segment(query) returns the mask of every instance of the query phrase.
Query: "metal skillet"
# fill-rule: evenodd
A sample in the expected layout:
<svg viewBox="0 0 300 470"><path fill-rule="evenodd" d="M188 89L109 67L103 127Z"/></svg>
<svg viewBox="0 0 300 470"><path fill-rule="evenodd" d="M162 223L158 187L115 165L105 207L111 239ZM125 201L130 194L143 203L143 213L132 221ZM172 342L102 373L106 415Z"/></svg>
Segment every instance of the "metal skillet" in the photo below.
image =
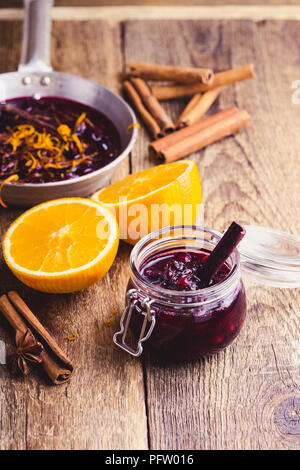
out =
<svg viewBox="0 0 300 470"><path fill-rule="evenodd" d="M90 106L100 111L112 121L120 134L121 142L121 148L120 155L109 164L98 170L74 179L49 183L8 183L4 185L1 195L6 204L27 207L49 200L63 197L78 196L86 196L109 183L114 171L131 150L136 140L138 131L136 118L134 113L124 100L105 87L90 80L66 73L53 72L50 64L51 10L54 0L24 0L25 16L24 21L21 58L17 72L6 73L0 75L0 100L2 104L8 99L29 96L38 98L44 96L57 96L77 101Z"/></svg>

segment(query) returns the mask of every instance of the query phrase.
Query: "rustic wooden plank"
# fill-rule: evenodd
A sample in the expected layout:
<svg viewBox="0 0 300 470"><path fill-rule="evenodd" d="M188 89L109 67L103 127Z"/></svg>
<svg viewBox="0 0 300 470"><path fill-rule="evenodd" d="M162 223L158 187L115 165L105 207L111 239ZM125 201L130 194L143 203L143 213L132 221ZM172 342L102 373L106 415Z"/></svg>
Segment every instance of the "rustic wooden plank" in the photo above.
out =
<svg viewBox="0 0 300 470"><path fill-rule="evenodd" d="M182 65L204 65L219 70L253 62L257 72L257 79L246 83L239 83L226 89L212 108L211 113L232 105L246 108L252 119L248 129L211 146L191 156L198 164L203 187L206 226L222 230L235 218L243 223L264 225L296 233L300 231L299 156L300 137L298 130L300 107L291 103L291 84L299 75L299 46L300 22L207 21L159 22L132 22L125 23L124 34L126 60ZM222 353L207 359L185 364L174 364L146 355L144 359L146 366L150 443L152 449L300 449L299 406L300 397L299 328L299 290L271 289L246 282L248 310L244 328L234 343ZM143 130L132 157L132 172L151 165L146 150L148 135ZM184 102L165 103L167 109L175 118Z"/></svg>
<svg viewBox="0 0 300 470"><path fill-rule="evenodd" d="M97 6L55 6L52 10L52 16L53 20L62 21L78 21L99 20L112 22L116 22L132 20L186 20L190 19L197 20L212 20L252 19L253 21L270 20L300 20L300 6L297 0L294 1L297 3L281 4L229 4L216 4L210 5L182 4L171 5L169 4L144 4L138 6L134 4L111 5ZM13 21L22 20L24 16L22 8L0 8L0 20Z"/></svg>
<svg viewBox="0 0 300 470"><path fill-rule="evenodd" d="M239 0L150 0L152 1L144 0L55 0L55 6L68 6L72 7L83 6L111 6L134 5L138 6L147 5L159 6L166 5L224 5L241 5L246 2ZM275 5L300 4L299 0L248 0L246 4L261 5ZM0 8L20 8L23 4L23 0L0 0Z"/></svg>
<svg viewBox="0 0 300 470"><path fill-rule="evenodd" d="M63 296L45 295L28 289L16 280L6 267L1 252L0 263L1 294L10 289L17 289L76 365L76 371L70 383L56 387L50 385L37 373L25 379L12 379L4 366L0 365L0 415L1 449L147 449L147 428L142 367L139 362L131 360L113 345L112 336L117 324L116 315L112 315L112 310L122 311L124 304L124 296L128 275L127 268L130 248L122 243L117 258L108 275L94 286L76 294ZM100 20L80 23L60 22L53 25L53 65L56 70L77 74L98 81L116 91L118 87L116 72L122 62L121 38L119 25L112 26ZM18 62L21 33L21 23L8 23L2 22L0 26L0 72L15 70ZM20 211L12 209L5 210L0 208L0 223L1 237ZM0 338L9 344L13 341L1 319L0 324ZM128 175L129 165L128 158L118 169L116 179ZM67 334L73 332L78 333L78 338L74 343L67 341ZM113 316L113 327L106 326L105 321Z"/></svg>

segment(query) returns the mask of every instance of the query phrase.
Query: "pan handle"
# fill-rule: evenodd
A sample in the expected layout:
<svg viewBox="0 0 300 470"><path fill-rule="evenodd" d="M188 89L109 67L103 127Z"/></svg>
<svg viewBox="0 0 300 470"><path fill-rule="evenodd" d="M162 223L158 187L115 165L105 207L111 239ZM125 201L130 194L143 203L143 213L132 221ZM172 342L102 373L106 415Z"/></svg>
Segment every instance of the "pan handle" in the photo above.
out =
<svg viewBox="0 0 300 470"><path fill-rule="evenodd" d="M50 59L51 31L51 11L53 4L53 0L23 0L25 13L24 19L21 57L20 62L18 67L18 71L27 73L38 72L51 72L52 70Z"/></svg>

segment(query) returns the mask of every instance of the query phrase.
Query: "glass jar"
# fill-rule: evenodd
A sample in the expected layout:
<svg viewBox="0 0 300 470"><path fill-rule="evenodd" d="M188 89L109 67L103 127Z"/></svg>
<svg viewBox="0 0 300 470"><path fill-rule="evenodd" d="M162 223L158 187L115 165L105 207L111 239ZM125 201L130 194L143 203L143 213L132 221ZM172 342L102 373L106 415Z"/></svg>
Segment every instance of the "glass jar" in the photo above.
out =
<svg viewBox="0 0 300 470"><path fill-rule="evenodd" d="M212 251L221 236L215 231L198 227L177 227L164 229L145 237L133 248L130 259L130 278L127 291L128 305L127 320L130 313L130 328L138 342L137 350L129 346L131 354L140 355L142 342L147 335L147 345L167 356L180 360L193 359L220 351L233 341L239 332L243 324L246 311L245 291L241 277L240 258L238 251L234 250L226 263L229 269L229 273L223 281L205 288L191 291L176 291L163 288L152 283L141 275L141 267L151 260L178 252L197 252ZM142 312L147 312L146 317ZM155 329L153 325L155 320Z"/></svg>
<svg viewBox="0 0 300 470"><path fill-rule="evenodd" d="M160 354L176 360L190 360L215 353L227 347L236 337L242 328L246 312L246 300L241 267L250 279L264 284L282 287L300 287L300 247L298 238L288 234L258 227L246 226L246 236L239 246L239 250L235 249L226 261L228 273L222 280L208 287L196 290L170 290L151 282L142 273L143 267L161 257L166 257L177 252L196 253L211 252L223 235L211 229L195 226L178 226L165 228L146 236L136 244L131 253L130 262L130 278L127 289L127 304L120 323L121 329L114 336L114 343L134 356L140 356L145 344ZM129 329L133 334L134 340L129 340Z"/></svg>

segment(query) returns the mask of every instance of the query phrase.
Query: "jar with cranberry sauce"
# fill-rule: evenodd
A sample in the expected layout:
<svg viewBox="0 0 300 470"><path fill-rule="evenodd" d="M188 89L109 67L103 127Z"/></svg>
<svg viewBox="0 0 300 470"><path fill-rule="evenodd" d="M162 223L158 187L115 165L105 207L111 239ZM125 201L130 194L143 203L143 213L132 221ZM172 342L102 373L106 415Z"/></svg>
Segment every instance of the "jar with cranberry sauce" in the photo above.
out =
<svg viewBox="0 0 300 470"><path fill-rule="evenodd" d="M231 254L212 278L208 286L201 287L200 269L205 260L221 238L221 234L211 229L194 226L179 226L165 228L146 236L136 244L132 251L130 259L130 278L127 289L126 298L127 305L121 319L121 330L114 335L114 343L134 356L141 356L144 344L150 349L174 360L190 360L215 353L227 347L238 335L243 325L246 312L246 298L242 275L264 284L282 287L300 287L300 245L297 237L273 230L260 227L246 227L246 237ZM130 340L129 329L132 333Z"/></svg>

